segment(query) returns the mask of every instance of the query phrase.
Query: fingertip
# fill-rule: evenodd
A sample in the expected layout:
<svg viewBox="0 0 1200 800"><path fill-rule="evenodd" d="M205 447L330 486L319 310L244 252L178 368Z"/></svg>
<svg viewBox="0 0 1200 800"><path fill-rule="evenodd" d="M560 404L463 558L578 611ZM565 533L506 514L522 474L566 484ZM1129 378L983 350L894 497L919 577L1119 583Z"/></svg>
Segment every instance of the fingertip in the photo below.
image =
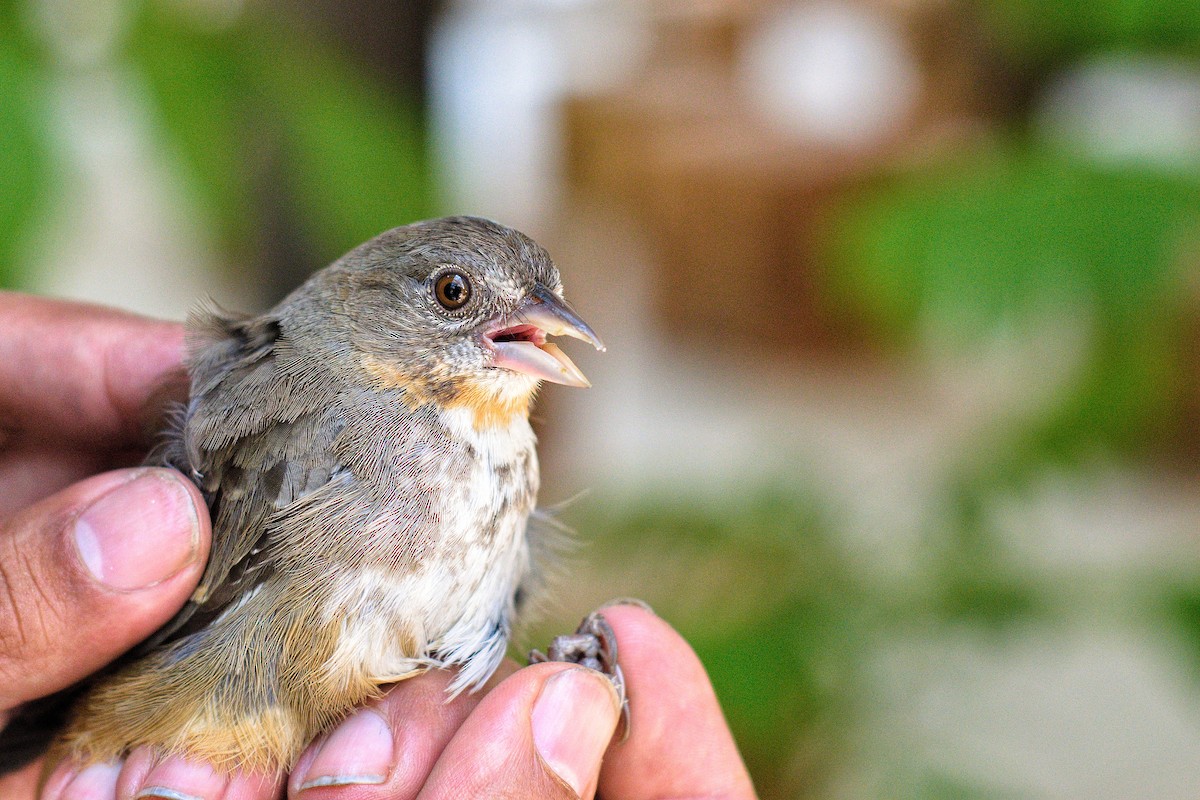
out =
<svg viewBox="0 0 1200 800"><path fill-rule="evenodd" d="M108 474L118 481L112 488L83 505L68 528L77 554L87 573L102 589L119 592L137 591L157 586L186 571L195 572L206 560L209 536L207 511L196 487L175 470L163 468L136 468Z"/></svg>
<svg viewBox="0 0 1200 800"><path fill-rule="evenodd" d="M612 607L629 606L633 606L653 614L655 613L652 607L645 601L639 598L627 596L614 598L606 602L600 609Z"/></svg>
<svg viewBox="0 0 1200 800"><path fill-rule="evenodd" d="M221 773L208 764L179 757L168 757L153 765L131 795L134 800L205 800L209 798L223 798L229 785L229 777Z"/></svg>
<svg viewBox="0 0 1200 800"><path fill-rule="evenodd" d="M39 800L61 800L64 791L68 785L72 783L79 770L78 766L72 763L64 761L57 766L46 779L39 795Z"/></svg>
<svg viewBox="0 0 1200 800"><path fill-rule="evenodd" d="M301 755L288 781L288 797L314 798L340 796L339 792L354 792L355 796L387 798L393 800L416 797L446 745L487 691L464 692L450 699L446 690L456 673L446 670L431 670L420 675L398 682L381 697L317 738ZM390 739L374 724L374 718L382 718ZM368 747L362 748L356 741L362 735L368 735ZM339 790L337 786L354 787Z"/></svg>
<svg viewBox="0 0 1200 800"><path fill-rule="evenodd" d="M698 671L707 682L707 677L691 645L666 621L653 612L648 606L628 603L618 603L604 606L599 610L617 634L619 660L626 670L637 665L658 663L671 663L679 667L687 667L691 678Z"/></svg>
<svg viewBox="0 0 1200 800"><path fill-rule="evenodd" d="M340 723L317 743L302 764L298 764L291 779L291 785L295 792L323 786L376 785L386 782L392 770L395 758L394 734L386 719L375 709L369 707L358 710Z"/></svg>
<svg viewBox="0 0 1200 800"><path fill-rule="evenodd" d="M546 662L524 667L503 681L483 699L450 740L429 777L422 797L510 796L560 798L585 796L598 779L601 761L616 728L618 705L615 693L605 677L596 672L570 663Z"/></svg>
<svg viewBox="0 0 1200 800"><path fill-rule="evenodd" d="M146 778L158 761L157 757L153 749L147 746L140 746L133 749L124 761L118 779L117 786L118 798L132 798L143 785Z"/></svg>
<svg viewBox="0 0 1200 800"><path fill-rule="evenodd" d="M116 782L117 797L135 800L273 800L279 796L283 780L282 775L238 770L227 772L201 760L175 755L160 755L151 748L143 746L136 749L124 765Z"/></svg>
<svg viewBox="0 0 1200 800"><path fill-rule="evenodd" d="M0 637L11 644L0 656L0 674L13 676L0 690L4 700L16 704L60 690L108 663L168 621L192 592L207 559L211 532L207 511L198 490L178 472L163 468L136 468L109 472L87 478L21 511L5 525L0 541L0 560L20 568L0 571L0 599L9 601L0 611Z"/></svg>
<svg viewBox="0 0 1200 800"><path fill-rule="evenodd" d="M534 704L531 716L532 736L537 753L543 764L578 796L582 796L588 786L596 780L602 758L613 736L619 716L621 702L611 682L602 674L583 667L569 667L549 677L543 684Z"/></svg>
<svg viewBox="0 0 1200 800"><path fill-rule="evenodd" d="M690 645L670 624L644 607L628 604L604 606L602 612L617 636L618 662L623 672L629 706L629 736L621 745L610 748L601 773L601 793L632 798L668 796L718 796L734 798L753 798L753 787L704 666Z"/></svg>
<svg viewBox="0 0 1200 800"><path fill-rule="evenodd" d="M121 767L120 763L95 763L69 774L70 779L63 787L55 800L116 800L117 783ZM43 800L50 800L49 785Z"/></svg>
<svg viewBox="0 0 1200 800"><path fill-rule="evenodd" d="M0 774L0 798L30 798L38 796L39 787L43 784L42 777L44 765L44 761L40 758L12 772Z"/></svg>

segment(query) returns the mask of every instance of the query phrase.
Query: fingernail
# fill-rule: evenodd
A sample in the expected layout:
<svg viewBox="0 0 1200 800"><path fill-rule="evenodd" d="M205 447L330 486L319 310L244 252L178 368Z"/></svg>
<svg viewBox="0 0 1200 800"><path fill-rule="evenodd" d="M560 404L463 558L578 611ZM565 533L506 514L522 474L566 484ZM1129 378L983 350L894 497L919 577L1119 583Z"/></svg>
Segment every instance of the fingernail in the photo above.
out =
<svg viewBox="0 0 1200 800"><path fill-rule="evenodd" d="M535 703L532 715L533 738L539 755L549 768L578 795L582 794L592 778L597 774L602 757L612 738L618 718L618 699L615 691L607 679L595 671L582 668L571 668L556 674L547 681Z"/></svg>
<svg viewBox="0 0 1200 800"><path fill-rule="evenodd" d="M299 791L317 787L357 784L380 784L386 781L392 767L394 755L393 735L387 723L381 715L371 709L362 709L343 721L325 740L299 785Z"/></svg>
<svg viewBox="0 0 1200 800"><path fill-rule="evenodd" d="M142 782L142 786L134 795L135 800L205 800L222 796L229 784L228 777L218 772L209 764L187 760L180 757L170 757L153 767Z"/></svg>
<svg viewBox="0 0 1200 800"><path fill-rule="evenodd" d="M62 800L63 792L74 780L79 770L76 766L63 763L56 767L44 781L41 791L37 796L41 800Z"/></svg>
<svg viewBox="0 0 1200 800"><path fill-rule="evenodd" d="M122 766L118 763L101 763L90 765L82 770L68 783L59 796L59 800L93 800L97 798L113 797L116 793L116 785Z"/></svg>
<svg viewBox="0 0 1200 800"><path fill-rule="evenodd" d="M632 597L619 597L610 600L601 607L601 609L614 606L632 606L637 607L657 616L651 606L643 600Z"/></svg>
<svg viewBox="0 0 1200 800"><path fill-rule="evenodd" d="M74 539L82 561L96 579L110 588L127 591L149 587L172 577L195 559L198 553L199 523L192 495L177 474L169 470L153 469L145 471L102 496L80 514L74 524Z"/></svg>

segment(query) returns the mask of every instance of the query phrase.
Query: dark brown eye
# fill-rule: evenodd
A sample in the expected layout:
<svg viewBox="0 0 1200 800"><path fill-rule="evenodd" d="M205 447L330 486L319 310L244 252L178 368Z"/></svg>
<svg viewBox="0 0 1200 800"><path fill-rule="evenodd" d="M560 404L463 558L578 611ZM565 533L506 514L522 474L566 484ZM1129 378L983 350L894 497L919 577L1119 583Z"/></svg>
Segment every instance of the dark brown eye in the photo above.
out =
<svg viewBox="0 0 1200 800"><path fill-rule="evenodd" d="M449 310L457 310L467 303L471 296L471 285L466 276L459 272L447 272L439 277L435 284L435 297L442 306Z"/></svg>

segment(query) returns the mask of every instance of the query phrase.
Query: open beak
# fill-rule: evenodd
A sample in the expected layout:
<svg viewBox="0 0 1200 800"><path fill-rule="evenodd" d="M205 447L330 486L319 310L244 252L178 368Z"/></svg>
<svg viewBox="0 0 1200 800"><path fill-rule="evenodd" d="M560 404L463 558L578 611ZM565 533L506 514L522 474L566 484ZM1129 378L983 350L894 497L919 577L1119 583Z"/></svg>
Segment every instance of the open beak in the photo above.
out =
<svg viewBox="0 0 1200 800"><path fill-rule="evenodd" d="M494 352L493 366L504 368L530 375L539 379L574 387L587 387L591 384L574 363L553 343L547 341L547 336L568 336L590 342L597 350L604 351L605 347L600 339L567 302L543 287L538 286L513 314L500 322L501 326L485 334L485 340Z"/></svg>

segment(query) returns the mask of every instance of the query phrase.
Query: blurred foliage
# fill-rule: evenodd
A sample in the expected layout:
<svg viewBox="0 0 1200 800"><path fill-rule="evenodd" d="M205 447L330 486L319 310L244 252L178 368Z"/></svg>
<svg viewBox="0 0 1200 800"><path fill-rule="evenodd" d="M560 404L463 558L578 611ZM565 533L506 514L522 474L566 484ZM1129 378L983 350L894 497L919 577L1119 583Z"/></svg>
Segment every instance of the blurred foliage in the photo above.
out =
<svg viewBox="0 0 1200 800"><path fill-rule="evenodd" d="M111 58L123 66L147 89L145 101L160 138L182 172L181 183L206 228L215 232L230 263L247 263L263 257L273 233L300 237L283 256L299 252L311 261L302 270L322 264L387 227L431 215L433 203L424 143L423 112L416 101L280 10L251 6L231 25L215 25L184 4L142 0L132 4L132 14ZM0 181L0 240L8 244L38 221L39 200L52 193L43 128L50 123L45 91L67 67L33 37L19 5L8 3L0 8L0 165L16 179ZM0 248L0 279L11 284L13 254Z"/></svg>
<svg viewBox="0 0 1200 800"><path fill-rule="evenodd" d="M971 149L883 178L847 200L830 232L833 290L839 301L873 321L881 338L910 349L922 342L975 346L1006 331L1028 330L1055 317L1085 326L1084 359L1066 379L1070 383L1048 410L1012 429L1009 441L961 476L959 492L972 493L971 485L1019 478L1047 460L1076 462L1082 457L1115 452L1126 455L1195 450L1196 372L1193 340L1200 301L1193 276L1200 251L1200 177L1195 170L1161 168L1146 164L1109 164L1064 152L1047 142L1019 137L1027 122L1018 116L996 121L1007 130ZM1034 0L981 0L973 4L1003 59L1035 87L1063 65L1103 52L1156 52L1200 57L1200 7L1192 0L1109 0L1045 3Z"/></svg>
<svg viewBox="0 0 1200 800"><path fill-rule="evenodd" d="M985 788L966 782L959 778L932 773L919 776L911 785L902 786L893 796L897 800L1024 800L1020 794L1003 792L990 788Z"/></svg>
<svg viewBox="0 0 1200 800"><path fill-rule="evenodd" d="M1047 616L1049 611L1040 587L1025 572L988 558L977 558L964 564L950 559L938 564L935 573L929 577L928 586L931 596L928 618L948 622L966 622L986 630L1000 630L1008 626Z"/></svg>
<svg viewBox="0 0 1200 800"><path fill-rule="evenodd" d="M863 670L877 649L905 635L925 636L930 626L968 624L977 629L998 631L1051 619L1041 585L1020 564L1008 562L990 537L946 536L929 546L924 570L899 582L880 583L872 567L845 551L834 513L804 490L781 488L689 504L648 496L630 508L602 498L586 501L569 515L572 527L586 532L587 552L572 569L572 586L598 587L596 596L576 598L589 608L616 594L642 597L689 640L708 670L762 797L824 797L830 781L853 750L852 740L871 713L872 687ZM984 793L958 794L944 781L916 782L913 797L989 797ZM556 631L550 626L536 633L535 641L548 640Z"/></svg>
<svg viewBox="0 0 1200 800"><path fill-rule="evenodd" d="M1200 8L1194 0L1058 0L1052 3L1041 0L977 0L976 5L989 28L1008 56L1018 62L1031 63L1059 61L1089 52L1112 50L1143 50L1195 55L1200 54Z"/></svg>
<svg viewBox="0 0 1200 800"><path fill-rule="evenodd" d="M897 174L847 201L833 233L836 291L866 312L888 339L913 342L925 333L940 341L977 342L1008 326L1022 326L1044 315L1080 315L1089 328L1086 361L1076 380L1048 416L1013 434L1030 458L1072 457L1095 448L1139 452L1163 443L1175 430L1185 398L1181 389L1188 370L1184 321L1196 301L1186 280L1192 249L1200 240L1200 179L1144 169L1107 167L1052 153L1012 147L964 156L917 172Z"/></svg>
<svg viewBox="0 0 1200 800"><path fill-rule="evenodd" d="M295 24L266 14L250 16L235 28L213 32L198 29L160 4L149 4L130 36L130 52L136 64L143 67L162 121L190 167L204 209L231 246L251 242L260 223L262 195L277 190L305 224L321 264L386 228L429 215L431 204L420 111L411 99L392 97L376 79L347 60L346 56ZM280 171L285 185L270 185Z"/></svg>
<svg viewBox="0 0 1200 800"><path fill-rule="evenodd" d="M1165 629L1171 632L1180 646L1179 653L1186 662L1193 679L1200 685L1200 575L1192 575L1190 581L1177 575L1168 580L1156 581L1145 590L1154 605L1158 616L1152 621L1162 623Z"/></svg>
<svg viewBox="0 0 1200 800"><path fill-rule="evenodd" d="M867 608L846 559L835 547L828 524L814 501L777 490L715 504L684 506L654 497L617 514L609 502L587 502L569 516L572 526L588 533L587 567L605 571L582 582L603 587L604 597L627 594L644 598L688 639L706 665L751 772L764 797L812 796L841 750L854 718Z"/></svg>
<svg viewBox="0 0 1200 800"><path fill-rule="evenodd" d="M19 33L15 25L9 23L15 11L9 3L0 3L0 287L16 284L15 264L21 253L20 249L31 226L44 210L48 199L52 173L47 150L47 132L42 105L42 81L28 42Z"/></svg>

